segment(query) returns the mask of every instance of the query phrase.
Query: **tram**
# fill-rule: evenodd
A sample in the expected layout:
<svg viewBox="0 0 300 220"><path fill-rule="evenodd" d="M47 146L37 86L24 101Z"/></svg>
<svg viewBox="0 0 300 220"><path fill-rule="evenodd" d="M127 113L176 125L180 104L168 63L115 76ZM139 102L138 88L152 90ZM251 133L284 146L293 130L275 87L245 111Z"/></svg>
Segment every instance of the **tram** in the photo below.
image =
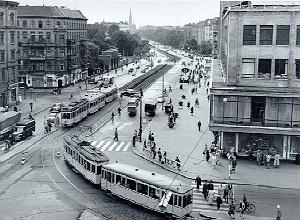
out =
<svg viewBox="0 0 300 220"><path fill-rule="evenodd" d="M88 100L86 99L81 99L77 101L72 101L71 103L67 103L69 104L63 106L61 112L61 123L62 127L71 127L73 126L87 117L88 111Z"/></svg>
<svg viewBox="0 0 300 220"><path fill-rule="evenodd" d="M111 87L107 88L102 88L101 90L101 94L102 92L105 96L105 102L106 104L111 102L118 97L118 91L116 87Z"/></svg>
<svg viewBox="0 0 300 220"><path fill-rule="evenodd" d="M64 158L66 162L81 174L84 178L88 180L94 184L100 184L101 174L101 166L107 163L108 159L106 155L99 151L94 148L89 142L80 140L78 138L70 137L64 137Z"/></svg>
<svg viewBox="0 0 300 220"><path fill-rule="evenodd" d="M87 93L85 96L85 97L88 101L88 115L93 114L98 111L103 107L105 106L105 95L101 93Z"/></svg>
<svg viewBox="0 0 300 220"><path fill-rule="evenodd" d="M118 163L106 164L102 165L101 176L101 188L114 195L151 210L165 214L172 217L181 218L190 214L192 210L192 187L178 180L174 180L167 176L140 169L129 165Z"/></svg>

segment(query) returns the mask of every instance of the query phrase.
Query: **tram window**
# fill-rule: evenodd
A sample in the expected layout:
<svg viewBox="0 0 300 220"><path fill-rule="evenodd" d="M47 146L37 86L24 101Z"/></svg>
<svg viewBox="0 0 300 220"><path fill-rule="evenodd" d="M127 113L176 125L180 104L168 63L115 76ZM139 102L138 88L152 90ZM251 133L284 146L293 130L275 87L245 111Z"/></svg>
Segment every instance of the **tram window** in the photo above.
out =
<svg viewBox="0 0 300 220"><path fill-rule="evenodd" d="M120 175L116 175L116 184L121 184L121 176Z"/></svg>
<svg viewBox="0 0 300 220"><path fill-rule="evenodd" d="M171 195L169 202L170 205L173 205L173 195Z"/></svg>
<svg viewBox="0 0 300 220"><path fill-rule="evenodd" d="M107 181L111 182L111 173L110 172L106 172L106 177Z"/></svg>
<svg viewBox="0 0 300 220"><path fill-rule="evenodd" d="M76 117L75 116L75 112L72 112L72 118Z"/></svg>
<svg viewBox="0 0 300 220"><path fill-rule="evenodd" d="M92 171L90 172L95 173L95 165L92 164Z"/></svg>
<svg viewBox="0 0 300 220"><path fill-rule="evenodd" d="M162 191L161 194L161 200L165 194L165 191Z"/></svg>
<svg viewBox="0 0 300 220"><path fill-rule="evenodd" d="M176 195L174 195L174 205L177 205L178 196Z"/></svg>
<svg viewBox="0 0 300 220"><path fill-rule="evenodd" d="M182 197L180 196L178 196L178 206L181 207L182 205Z"/></svg>
<svg viewBox="0 0 300 220"><path fill-rule="evenodd" d="M128 179L127 180L127 188L132 189L130 190L135 190L136 192L136 182L134 180Z"/></svg>
<svg viewBox="0 0 300 220"><path fill-rule="evenodd" d="M87 162L87 170L90 171L90 164L91 163Z"/></svg>
<svg viewBox="0 0 300 220"><path fill-rule="evenodd" d="M70 113L63 113L62 116L63 119L70 119Z"/></svg>
<svg viewBox="0 0 300 220"><path fill-rule="evenodd" d="M187 206L188 205L192 204L192 198L191 194L187 194L189 195L184 195L183 200L183 208Z"/></svg>
<svg viewBox="0 0 300 220"><path fill-rule="evenodd" d="M97 175L100 175L101 171L101 166L97 166Z"/></svg>
<svg viewBox="0 0 300 220"><path fill-rule="evenodd" d="M102 178L105 179L105 171L103 169L101 173L102 173Z"/></svg>
<svg viewBox="0 0 300 220"><path fill-rule="evenodd" d="M114 182L115 178L115 174L112 173L111 176L111 183L115 183L115 180Z"/></svg>
<svg viewBox="0 0 300 220"><path fill-rule="evenodd" d="M143 194L148 195L148 185L142 184L143 183L138 183L137 186L137 190L138 192Z"/></svg>
<svg viewBox="0 0 300 220"><path fill-rule="evenodd" d="M126 179L127 178L122 177L121 185L125 187Z"/></svg>
<svg viewBox="0 0 300 220"><path fill-rule="evenodd" d="M149 195L150 197L155 199L159 199L159 190L154 189L156 188L149 187Z"/></svg>
<svg viewBox="0 0 300 220"><path fill-rule="evenodd" d="M192 204L192 195L190 194L189 193L187 199L188 205Z"/></svg>

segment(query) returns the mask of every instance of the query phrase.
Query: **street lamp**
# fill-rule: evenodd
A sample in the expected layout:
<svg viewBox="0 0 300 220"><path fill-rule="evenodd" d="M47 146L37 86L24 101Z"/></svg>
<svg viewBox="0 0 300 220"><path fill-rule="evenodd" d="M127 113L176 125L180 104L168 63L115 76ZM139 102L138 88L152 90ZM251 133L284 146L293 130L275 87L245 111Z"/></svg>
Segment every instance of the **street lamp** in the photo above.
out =
<svg viewBox="0 0 300 220"><path fill-rule="evenodd" d="M141 87L140 90L140 122L139 135L139 139L141 143L142 141L142 105L143 91Z"/></svg>

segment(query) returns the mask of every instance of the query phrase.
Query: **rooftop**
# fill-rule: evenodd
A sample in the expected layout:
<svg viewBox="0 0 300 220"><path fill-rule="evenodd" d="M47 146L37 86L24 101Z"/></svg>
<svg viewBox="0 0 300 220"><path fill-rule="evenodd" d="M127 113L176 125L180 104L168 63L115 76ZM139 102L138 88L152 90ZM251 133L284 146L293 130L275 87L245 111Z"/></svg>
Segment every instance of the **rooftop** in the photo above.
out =
<svg viewBox="0 0 300 220"><path fill-rule="evenodd" d="M19 17L42 17L61 18L68 18L86 20L88 19L78 10L72 10L65 7L51 6L31 6L28 5L24 6L19 6L17 10L18 16Z"/></svg>

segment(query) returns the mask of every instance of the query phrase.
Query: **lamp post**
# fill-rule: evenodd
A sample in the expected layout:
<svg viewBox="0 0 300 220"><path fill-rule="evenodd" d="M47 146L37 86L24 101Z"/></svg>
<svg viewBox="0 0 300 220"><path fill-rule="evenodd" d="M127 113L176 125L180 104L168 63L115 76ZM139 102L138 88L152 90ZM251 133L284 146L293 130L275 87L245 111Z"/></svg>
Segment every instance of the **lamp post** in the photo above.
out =
<svg viewBox="0 0 300 220"><path fill-rule="evenodd" d="M139 139L141 143L142 141L142 105L143 91L141 87L140 90L140 122L139 135Z"/></svg>

